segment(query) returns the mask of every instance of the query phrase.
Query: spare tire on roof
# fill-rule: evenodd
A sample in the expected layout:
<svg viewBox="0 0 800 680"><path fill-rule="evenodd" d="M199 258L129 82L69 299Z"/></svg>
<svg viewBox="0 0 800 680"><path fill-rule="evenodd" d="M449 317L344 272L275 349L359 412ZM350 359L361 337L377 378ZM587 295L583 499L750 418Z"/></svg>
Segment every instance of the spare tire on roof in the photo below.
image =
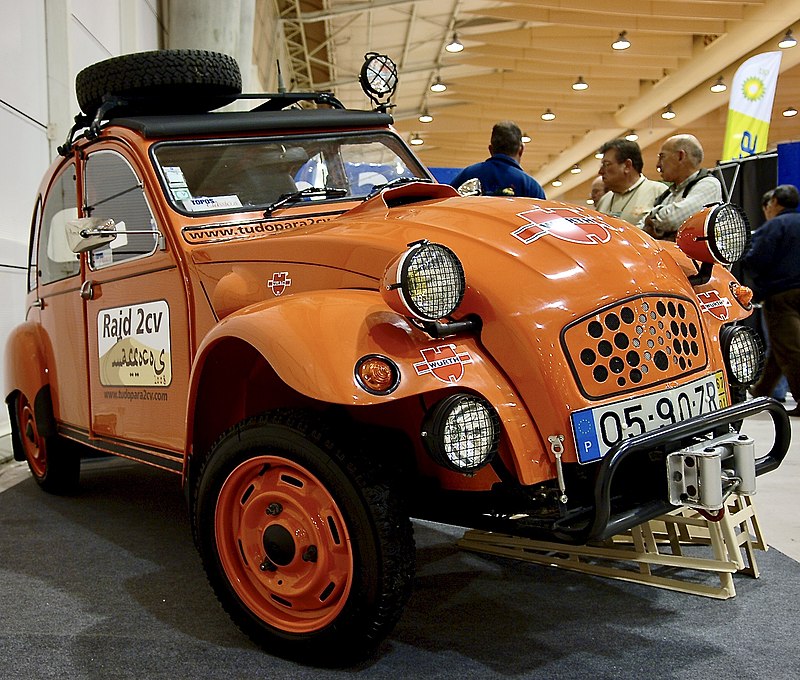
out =
<svg viewBox="0 0 800 680"><path fill-rule="evenodd" d="M125 100L125 104L110 111L108 115L201 113L215 109L234 101L241 92L241 74L236 60L225 54L201 50L161 50L122 55L96 63L81 70L76 77L76 94L81 111L93 117L102 103L105 95L113 95Z"/></svg>

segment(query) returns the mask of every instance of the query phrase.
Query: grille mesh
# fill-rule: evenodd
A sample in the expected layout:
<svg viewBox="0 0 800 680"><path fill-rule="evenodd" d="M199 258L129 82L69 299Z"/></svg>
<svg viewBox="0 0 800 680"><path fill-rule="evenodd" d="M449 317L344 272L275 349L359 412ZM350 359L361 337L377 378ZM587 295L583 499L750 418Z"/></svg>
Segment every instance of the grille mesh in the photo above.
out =
<svg viewBox="0 0 800 680"><path fill-rule="evenodd" d="M696 307L686 299L661 296L644 296L603 310L572 323L563 331L562 342L577 382L583 393L590 398L602 398L666 381L705 368L707 360L701 325Z"/></svg>

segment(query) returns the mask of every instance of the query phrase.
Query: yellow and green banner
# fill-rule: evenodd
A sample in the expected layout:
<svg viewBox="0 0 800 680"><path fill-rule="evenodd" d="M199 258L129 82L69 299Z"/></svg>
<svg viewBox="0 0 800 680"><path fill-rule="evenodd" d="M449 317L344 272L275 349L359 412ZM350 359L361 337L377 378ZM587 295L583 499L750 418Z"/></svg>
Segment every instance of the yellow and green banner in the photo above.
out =
<svg viewBox="0 0 800 680"><path fill-rule="evenodd" d="M782 53L776 51L756 55L747 60L739 67L734 76L731 91L722 160L729 160L753 155L767 149L769 126Z"/></svg>

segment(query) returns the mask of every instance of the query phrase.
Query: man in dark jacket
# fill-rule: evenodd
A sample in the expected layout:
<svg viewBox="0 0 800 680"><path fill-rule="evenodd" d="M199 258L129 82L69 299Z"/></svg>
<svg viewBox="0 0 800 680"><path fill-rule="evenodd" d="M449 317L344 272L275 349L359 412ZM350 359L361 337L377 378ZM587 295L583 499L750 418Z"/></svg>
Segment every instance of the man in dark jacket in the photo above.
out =
<svg viewBox="0 0 800 680"><path fill-rule="evenodd" d="M743 261L744 266L752 278L756 299L763 301L763 313L770 341L770 354L764 374L752 390L753 396L765 396L771 393L782 372L786 377L793 397L800 403L800 214L797 210L800 198L797 187L790 185L780 185L764 196L764 211L767 221L754 233L751 247ZM800 416L800 405L788 412L793 416Z"/></svg>
<svg viewBox="0 0 800 680"><path fill-rule="evenodd" d="M457 188L470 179L479 179L481 186L481 194L495 196L518 196L545 199L544 191L538 182L522 170L520 162L524 149L521 130L516 124L510 121L503 121L494 125L488 150L491 155L487 160L465 167L450 184Z"/></svg>

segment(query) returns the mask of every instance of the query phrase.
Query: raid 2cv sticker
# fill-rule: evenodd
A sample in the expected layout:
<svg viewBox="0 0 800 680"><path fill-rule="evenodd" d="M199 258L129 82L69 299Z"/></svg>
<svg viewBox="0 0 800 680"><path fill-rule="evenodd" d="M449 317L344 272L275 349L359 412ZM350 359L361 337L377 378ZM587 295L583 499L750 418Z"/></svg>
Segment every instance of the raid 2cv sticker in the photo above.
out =
<svg viewBox="0 0 800 680"><path fill-rule="evenodd" d="M169 306L165 300L100 310L97 317L98 351L100 381L103 386L140 386L163 387L171 384L171 363Z"/></svg>

